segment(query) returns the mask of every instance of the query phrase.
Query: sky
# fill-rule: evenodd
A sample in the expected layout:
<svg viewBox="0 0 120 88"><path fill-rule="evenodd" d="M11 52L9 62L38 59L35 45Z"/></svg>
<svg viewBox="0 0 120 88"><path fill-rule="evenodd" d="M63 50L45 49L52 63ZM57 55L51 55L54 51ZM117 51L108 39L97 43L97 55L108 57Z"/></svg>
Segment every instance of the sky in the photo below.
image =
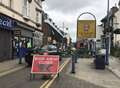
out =
<svg viewBox="0 0 120 88"><path fill-rule="evenodd" d="M107 1L109 0L45 0L43 3L43 10L47 13L50 18L52 18L53 22L57 23L56 24L59 28L63 28L63 24L64 24L64 28L68 28L68 30L72 39L73 43L74 42L76 41L76 37L77 23L77 19L80 14L84 12L90 12L96 16L97 24L97 25L101 24L100 20L105 17L105 16L107 13ZM110 0L110 8L116 4L118 7L118 4L119 0ZM93 17L89 15L85 15L80 18L81 19L82 19L86 17L92 19L93 19Z"/></svg>

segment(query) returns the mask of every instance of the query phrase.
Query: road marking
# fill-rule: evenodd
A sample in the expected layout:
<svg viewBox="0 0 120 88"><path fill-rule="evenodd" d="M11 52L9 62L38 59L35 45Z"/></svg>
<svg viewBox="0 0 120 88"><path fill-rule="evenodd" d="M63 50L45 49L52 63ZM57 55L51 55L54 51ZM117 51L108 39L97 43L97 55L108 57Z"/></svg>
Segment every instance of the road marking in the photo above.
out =
<svg viewBox="0 0 120 88"><path fill-rule="evenodd" d="M44 88L44 86L46 86L50 80L47 80L47 82L46 80L42 86L40 86L40 88Z"/></svg>
<svg viewBox="0 0 120 88"><path fill-rule="evenodd" d="M45 87L45 88L49 88L50 86L54 81L57 77L57 73L53 78ZM67 60L60 69L59 72L61 72L65 66L66 66L69 61L70 60Z"/></svg>
<svg viewBox="0 0 120 88"><path fill-rule="evenodd" d="M47 79L41 87L40 85L40 88L44 88L48 83L48 82L52 80L49 79L48 80ZM64 64L64 63L59 67L60 69ZM52 76L54 76L53 74Z"/></svg>
<svg viewBox="0 0 120 88"><path fill-rule="evenodd" d="M46 81L44 83L40 88L49 88L50 86L54 81L57 77L58 74L56 74L53 78ZM71 60L69 59L67 60L60 66L59 71L60 73L63 69L67 64L67 63Z"/></svg>
<svg viewBox="0 0 120 88"><path fill-rule="evenodd" d="M50 86L54 81L57 77L57 73L53 78L44 88L49 88Z"/></svg>
<svg viewBox="0 0 120 88"><path fill-rule="evenodd" d="M63 65L59 71L60 73L66 65L67 65L70 60L69 58Z"/></svg>
<svg viewBox="0 0 120 88"><path fill-rule="evenodd" d="M26 67L24 66L20 66L22 67L18 67L11 70L0 73L0 77L1 77L14 72L22 69Z"/></svg>
<svg viewBox="0 0 120 88"><path fill-rule="evenodd" d="M49 78L48 81L47 79L41 87L40 85L40 88L44 88L49 82L50 81L51 81ZM64 64L64 63L59 67L60 69ZM52 74L52 76L53 76L53 75Z"/></svg>

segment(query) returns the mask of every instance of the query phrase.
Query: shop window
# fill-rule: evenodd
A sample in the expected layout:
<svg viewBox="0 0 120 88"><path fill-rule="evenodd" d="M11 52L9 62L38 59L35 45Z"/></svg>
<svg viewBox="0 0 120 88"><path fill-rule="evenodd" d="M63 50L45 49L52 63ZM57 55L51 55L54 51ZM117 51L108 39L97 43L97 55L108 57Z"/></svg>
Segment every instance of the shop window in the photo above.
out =
<svg viewBox="0 0 120 88"><path fill-rule="evenodd" d="M36 10L36 22L40 24L41 24L42 21L42 17L41 12Z"/></svg>
<svg viewBox="0 0 120 88"><path fill-rule="evenodd" d="M39 13L40 12L36 11L36 21L38 24L39 20Z"/></svg>
<svg viewBox="0 0 120 88"><path fill-rule="evenodd" d="M2 3L2 0L0 0L0 3Z"/></svg>

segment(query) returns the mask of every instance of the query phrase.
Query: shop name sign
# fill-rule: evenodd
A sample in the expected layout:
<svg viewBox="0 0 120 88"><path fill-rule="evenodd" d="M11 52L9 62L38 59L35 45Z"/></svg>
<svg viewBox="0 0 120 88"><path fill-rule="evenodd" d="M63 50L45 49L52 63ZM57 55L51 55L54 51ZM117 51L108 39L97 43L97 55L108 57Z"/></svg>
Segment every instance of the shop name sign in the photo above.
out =
<svg viewBox="0 0 120 88"><path fill-rule="evenodd" d="M3 16L0 15L0 27L5 29L12 30L12 29L14 25L13 22L14 24L13 20L7 17Z"/></svg>

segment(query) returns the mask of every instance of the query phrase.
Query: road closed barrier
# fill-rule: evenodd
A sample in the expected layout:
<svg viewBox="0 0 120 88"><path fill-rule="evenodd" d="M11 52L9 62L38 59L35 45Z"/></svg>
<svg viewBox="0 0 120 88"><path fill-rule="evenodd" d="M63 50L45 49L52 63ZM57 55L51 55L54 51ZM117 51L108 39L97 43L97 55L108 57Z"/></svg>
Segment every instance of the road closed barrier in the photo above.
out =
<svg viewBox="0 0 120 88"><path fill-rule="evenodd" d="M34 55L33 58L32 66L31 70L31 74L42 74L44 75L51 74L49 75L56 74L59 72L59 56L57 55Z"/></svg>

